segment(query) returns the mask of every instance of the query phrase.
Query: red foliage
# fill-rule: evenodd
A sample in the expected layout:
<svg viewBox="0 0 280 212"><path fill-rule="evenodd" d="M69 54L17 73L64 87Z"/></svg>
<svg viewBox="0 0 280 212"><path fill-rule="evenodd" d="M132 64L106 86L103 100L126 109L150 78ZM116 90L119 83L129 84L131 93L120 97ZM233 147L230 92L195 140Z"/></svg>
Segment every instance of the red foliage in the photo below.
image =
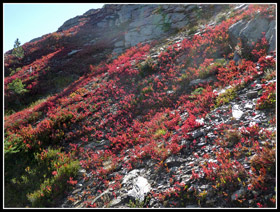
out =
<svg viewBox="0 0 280 212"><path fill-rule="evenodd" d="M109 64L103 63L97 66L87 64L88 72L63 90L60 94L50 97L44 102L5 118L5 131L9 135L14 134L20 136L27 150L35 150L52 144L59 145L69 145L69 149L81 158L80 162L81 166L87 169L99 180L94 183L109 186L106 176L116 168L121 162L124 169L131 170L138 164L143 162L145 158L151 158L157 161L159 167L163 165L163 161L171 154L178 154L182 147L179 142L190 137L189 133L204 125L196 121L199 118L203 118L209 113L215 102L216 94L212 91L218 87L241 84L251 81L257 76L261 75L267 68L275 66L275 59L271 57L266 57L265 47L267 43L264 39L256 47L252 54L257 57L260 67L259 71L254 62L245 59L238 65L231 61L223 67L211 70L209 74L213 74L217 71L218 82L199 85L205 89L199 94L192 96L188 90L180 90L180 81L183 66L177 65L177 61L183 56L187 62L185 72L188 81L197 79L201 70L205 71L216 58L218 53L227 54L228 27L245 16L252 15L260 8L249 6L248 10L236 17L223 22L219 25L212 27L207 26L204 33L194 35L192 39L185 39L180 43L172 44L156 58L155 72L143 77L139 76L138 64L146 60L151 47L150 45L139 45L131 48ZM192 171L192 179L196 180L203 176L212 181L230 182L237 178L237 174L243 174L244 168L235 160L230 160L230 153L227 148L212 149L216 153L217 163L210 162L202 166L202 172ZM57 48L57 50L33 62L34 72L32 76L36 79L40 76L47 74L46 65L57 54L67 50ZM16 78L22 79L30 90L36 89L36 80L28 80L27 70L31 66L24 66L21 71L12 76L5 79L5 86ZM268 100L271 93L275 92L275 82L264 87L263 96L258 100L258 104ZM259 134L258 126L244 128L240 132L255 139ZM96 147L88 148L78 147L95 142L103 142L108 140L108 146L99 151ZM91 53L97 49L93 47L89 47L77 54L78 58ZM116 183L109 185L113 188L119 188L122 176L115 176ZM217 126L217 134L231 127L222 124ZM172 189L178 190L178 183L171 178ZM60 33L51 35L55 41L62 39ZM184 120L180 115L187 112L188 116ZM76 31L77 26L67 31L71 33ZM210 157L210 153L202 156L205 160ZM77 183L70 178L68 182L73 185ZM27 120L32 114L36 117L32 120ZM241 144L237 144L236 148L241 148ZM254 149L258 150L257 142ZM193 147L197 141L193 140ZM29 51L35 51L30 47ZM243 143L249 142L243 139ZM199 154L194 156L200 158Z"/></svg>

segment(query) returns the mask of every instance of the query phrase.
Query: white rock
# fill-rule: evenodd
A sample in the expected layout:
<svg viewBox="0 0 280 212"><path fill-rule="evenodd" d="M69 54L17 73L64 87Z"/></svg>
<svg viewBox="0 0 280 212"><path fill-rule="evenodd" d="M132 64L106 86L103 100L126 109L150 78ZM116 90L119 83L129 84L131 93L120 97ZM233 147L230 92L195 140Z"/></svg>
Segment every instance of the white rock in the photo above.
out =
<svg viewBox="0 0 280 212"><path fill-rule="evenodd" d="M123 184L127 183L127 182L133 178L136 178L138 176L139 170L137 169L135 169L131 171L125 176L124 177L122 183Z"/></svg>
<svg viewBox="0 0 280 212"><path fill-rule="evenodd" d="M243 113L239 108L239 106L238 105L234 105L232 108L232 116L237 120L238 120L242 117Z"/></svg>
<svg viewBox="0 0 280 212"><path fill-rule="evenodd" d="M134 184L133 185L133 189L132 189L128 192L128 196L130 196L134 197L134 198L139 200L140 202L144 201L145 195L146 194L151 190L151 187L146 178L139 176L137 178L133 180Z"/></svg>
<svg viewBox="0 0 280 212"><path fill-rule="evenodd" d="M234 11L239 10L247 5L245 4L239 4L241 5L237 5L234 9Z"/></svg>
<svg viewBox="0 0 280 212"><path fill-rule="evenodd" d="M250 103L246 103L244 108L247 109L251 109L255 106L254 105Z"/></svg>
<svg viewBox="0 0 280 212"><path fill-rule="evenodd" d="M200 118L202 119L196 119L196 123L200 124L201 125L205 124L204 123L204 118Z"/></svg>
<svg viewBox="0 0 280 212"><path fill-rule="evenodd" d="M83 176L85 173L86 175L86 170L84 169L82 169L78 171L78 175Z"/></svg>
<svg viewBox="0 0 280 212"><path fill-rule="evenodd" d="M269 55L264 58L268 59L273 57L274 56Z"/></svg>
<svg viewBox="0 0 280 212"><path fill-rule="evenodd" d="M73 50L67 54L69 55L67 56L70 56L82 50Z"/></svg>
<svg viewBox="0 0 280 212"><path fill-rule="evenodd" d="M249 127L251 127L257 124L256 123L256 122L253 121L249 123Z"/></svg>
<svg viewBox="0 0 280 212"><path fill-rule="evenodd" d="M117 198L112 200L110 203L110 207L113 207L121 203L122 201L121 197L119 195Z"/></svg>

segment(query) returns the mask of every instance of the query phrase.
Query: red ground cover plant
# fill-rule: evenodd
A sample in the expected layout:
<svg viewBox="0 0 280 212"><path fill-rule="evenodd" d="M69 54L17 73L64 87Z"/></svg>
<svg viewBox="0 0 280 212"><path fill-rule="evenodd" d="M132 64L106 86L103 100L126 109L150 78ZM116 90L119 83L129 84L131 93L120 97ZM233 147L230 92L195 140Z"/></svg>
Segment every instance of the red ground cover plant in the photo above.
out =
<svg viewBox="0 0 280 212"><path fill-rule="evenodd" d="M275 60L266 56L266 42L263 38L251 53L259 64L260 70L253 61L244 59L237 65L232 61L225 65L214 66L209 71L208 76L214 75L218 78L216 83L206 82L194 88L183 89L191 81L199 78L217 58L222 57L227 58L229 53L228 46L228 28L237 21L248 16L254 16L258 9L270 17L271 11L257 7L249 6L248 10L238 16L229 19L214 27L206 27L205 32L171 45L154 59L153 72L146 75L140 75L139 64L147 60L151 45L138 45L129 49L109 64L103 63L96 65L87 65L88 73L72 83L57 95L47 98L44 102L9 116L5 117L5 130L7 141L11 145L21 145L23 150L33 152L40 151L50 145L55 146L61 146L79 158L81 167L85 168L95 179L92 186L100 193L108 188L118 189L123 176L119 175L114 176L115 183L109 184L108 175L120 166L125 169L131 170L148 159L156 161L156 169L164 168L168 173L168 167L164 167L164 161L171 155L179 154L184 147L180 145L181 140L191 138L189 133L204 125L196 120L204 117L214 108L216 95L214 89L232 85L239 85L253 81L255 77L260 76L266 69L275 67ZM226 189L233 193L237 187L245 184L249 188L264 189L269 182L264 179L268 172L272 179L274 150L268 147L261 148L257 139L261 132L258 126L244 128L241 132L244 137L236 140L231 151L227 146L232 135L227 137L222 134L234 129L229 126L221 124L217 128L216 134L220 135L216 142L222 146L212 149L212 153L202 155L194 154L195 158L201 158L206 161L211 157L217 158L217 162L208 162L200 165L200 172L192 171L192 180L206 180L218 191ZM199 201L199 205L203 203L203 198L206 194L188 190L184 182L178 182L170 177L170 189L161 193L154 193L153 196L164 202L166 197L179 196L190 201ZM51 58L63 51L69 52L57 46L57 50L33 62L34 72L32 76L35 78L47 74L46 66ZM258 102L259 107L265 104L274 104L273 100L275 93L275 82L263 86L264 92ZM258 153L253 163L252 176L247 172L238 160L249 152L249 147ZM24 66L21 71L12 76L5 79L5 86L16 78L24 79L28 89L32 91L36 86L36 80L26 80L28 66ZM229 202L231 193L219 193L219 198ZM98 149L95 144L89 149L87 145L101 143L107 141L104 149ZM202 92L194 95L190 93L197 87L203 88ZM55 41L62 39L60 33L51 35ZM75 185L76 179L70 177L67 184ZM192 139L190 148L195 149L197 141ZM87 207L95 207L98 205L85 202ZM185 61L184 65L176 63L181 58ZM264 206L264 202L255 202L259 206ZM186 118L181 118L183 113L189 114ZM260 161L264 161L263 167L259 167ZM82 55L92 51L88 48ZM266 136L271 140L271 136L267 132ZM246 201L240 198L240 203ZM172 206L178 206L175 201ZM249 186L247 180L253 184Z"/></svg>
<svg viewBox="0 0 280 212"><path fill-rule="evenodd" d="M257 100L257 104L256 109L274 108L275 108L276 104L276 82L272 82L267 85L263 85L262 88L263 86L264 91L261 97Z"/></svg>

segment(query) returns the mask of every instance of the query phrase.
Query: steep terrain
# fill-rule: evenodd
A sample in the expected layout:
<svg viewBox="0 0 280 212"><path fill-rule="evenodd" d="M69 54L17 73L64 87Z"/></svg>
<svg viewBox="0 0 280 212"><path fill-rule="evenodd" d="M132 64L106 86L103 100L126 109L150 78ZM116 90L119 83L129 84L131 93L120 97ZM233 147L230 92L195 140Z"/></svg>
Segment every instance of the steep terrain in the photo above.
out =
<svg viewBox="0 0 280 212"><path fill-rule="evenodd" d="M276 59L275 4L259 5L136 5L106 5L101 9L89 11L65 22L56 32L35 39L23 45L24 58L16 58L11 50L5 54L5 136L4 147L5 207L156 207L227 207L276 207Z"/></svg>

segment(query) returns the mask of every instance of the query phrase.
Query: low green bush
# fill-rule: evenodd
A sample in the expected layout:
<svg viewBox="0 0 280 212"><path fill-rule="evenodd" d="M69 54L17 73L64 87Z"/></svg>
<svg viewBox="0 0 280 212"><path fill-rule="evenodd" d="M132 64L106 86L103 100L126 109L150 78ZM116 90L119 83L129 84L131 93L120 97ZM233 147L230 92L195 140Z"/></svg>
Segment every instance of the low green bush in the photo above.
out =
<svg viewBox="0 0 280 212"><path fill-rule="evenodd" d="M5 151L5 207L51 207L55 206L65 193L70 190L72 185L68 183L69 179L75 177L79 168L79 161L73 158L72 154L62 152L61 149L49 149L33 153L21 151L19 147L18 149L9 149Z"/></svg>
<svg viewBox="0 0 280 212"><path fill-rule="evenodd" d="M37 154L35 158L40 165L40 170L44 169L49 171L44 175L44 181L40 184L40 188L27 195L28 200L31 202L33 207L48 207L55 206L58 199L64 195L67 190L68 192L72 185L67 182L70 177L75 177L78 171L79 167L79 161L70 159L72 157L67 157L66 154L60 152L60 150L55 150L49 149L46 155L42 160L41 154Z"/></svg>
<svg viewBox="0 0 280 212"><path fill-rule="evenodd" d="M17 94L22 94L28 91L24 88L26 86L23 84L21 79L18 78L16 79L10 83L8 85L8 89L12 91Z"/></svg>
<svg viewBox="0 0 280 212"><path fill-rule="evenodd" d="M223 93L219 95L216 99L215 108L219 107L220 106L224 105L228 103L232 100L237 96L236 89L237 88L230 88L228 89Z"/></svg>

